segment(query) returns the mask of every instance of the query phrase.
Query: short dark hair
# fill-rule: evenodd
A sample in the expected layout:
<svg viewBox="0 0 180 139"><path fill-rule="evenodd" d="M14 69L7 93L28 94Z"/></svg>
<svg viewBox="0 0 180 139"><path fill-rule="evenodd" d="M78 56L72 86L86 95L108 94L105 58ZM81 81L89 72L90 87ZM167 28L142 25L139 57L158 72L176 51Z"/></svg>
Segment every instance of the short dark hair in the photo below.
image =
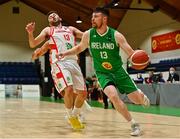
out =
<svg viewBox="0 0 180 139"><path fill-rule="evenodd" d="M109 16L109 10L105 8L101 7L96 7L96 9L92 12L96 13L100 12L101 13L105 15L105 16Z"/></svg>
<svg viewBox="0 0 180 139"><path fill-rule="evenodd" d="M50 11L47 13L47 17L48 16L53 13L59 14L58 13L57 11Z"/></svg>

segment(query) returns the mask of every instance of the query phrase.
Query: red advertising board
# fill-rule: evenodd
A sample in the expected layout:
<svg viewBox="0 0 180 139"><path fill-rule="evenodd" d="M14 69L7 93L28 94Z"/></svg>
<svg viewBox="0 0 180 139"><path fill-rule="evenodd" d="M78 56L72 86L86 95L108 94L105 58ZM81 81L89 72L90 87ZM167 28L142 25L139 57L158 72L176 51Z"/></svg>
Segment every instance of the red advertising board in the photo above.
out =
<svg viewBox="0 0 180 139"><path fill-rule="evenodd" d="M167 51L171 50L180 49L180 30L176 31L160 35L157 36L153 36L151 41L152 49L152 53Z"/></svg>

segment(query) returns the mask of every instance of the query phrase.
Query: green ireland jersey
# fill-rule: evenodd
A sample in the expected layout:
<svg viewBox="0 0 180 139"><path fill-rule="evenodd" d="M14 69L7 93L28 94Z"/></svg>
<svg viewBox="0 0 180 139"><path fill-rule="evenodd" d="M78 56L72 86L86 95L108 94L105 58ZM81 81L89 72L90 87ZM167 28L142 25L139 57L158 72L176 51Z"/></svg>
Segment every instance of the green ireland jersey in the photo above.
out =
<svg viewBox="0 0 180 139"><path fill-rule="evenodd" d="M116 41L115 40L115 30L109 27L106 33L102 35L98 34L95 28L91 28L90 31L90 38L89 47L90 53L93 59L93 63L94 65L95 71L100 72L114 72L120 68L122 67L122 60L119 54L120 49Z"/></svg>

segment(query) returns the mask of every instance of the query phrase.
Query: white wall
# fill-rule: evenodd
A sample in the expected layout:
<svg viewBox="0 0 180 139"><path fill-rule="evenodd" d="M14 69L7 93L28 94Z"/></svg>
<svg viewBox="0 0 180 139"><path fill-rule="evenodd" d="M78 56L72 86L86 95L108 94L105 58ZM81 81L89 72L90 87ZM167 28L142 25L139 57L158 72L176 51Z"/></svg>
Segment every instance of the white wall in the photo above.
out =
<svg viewBox="0 0 180 139"><path fill-rule="evenodd" d="M11 62L18 61L24 61L28 62L31 61L31 55L34 49L30 49L28 43L27 34L25 30L25 27L27 23L31 21L35 21L36 23L36 28L35 35L41 31L47 24L47 20L45 15L32 8L28 6L23 3L19 2L18 3L14 0L11 1L4 4L0 5L0 20L1 18L0 27L0 32L1 30L0 37L0 61L13 61ZM13 14L12 11L12 7L17 5L20 9L20 13L18 14Z"/></svg>
<svg viewBox="0 0 180 139"><path fill-rule="evenodd" d="M180 29L180 23L172 19L168 16L160 11L153 13L152 13L145 11L135 11L129 10L121 22L118 28L118 30L124 34L129 43L134 49L139 48L140 48L146 51L150 56L152 62L157 62L161 59L168 58L180 57L180 49L176 50L162 52L156 53L151 54L151 37L153 36L162 34L174 31ZM142 4L138 4L136 0L134 0L131 5L131 7L144 8L153 8L142 0ZM123 56L126 64L126 57L123 52Z"/></svg>

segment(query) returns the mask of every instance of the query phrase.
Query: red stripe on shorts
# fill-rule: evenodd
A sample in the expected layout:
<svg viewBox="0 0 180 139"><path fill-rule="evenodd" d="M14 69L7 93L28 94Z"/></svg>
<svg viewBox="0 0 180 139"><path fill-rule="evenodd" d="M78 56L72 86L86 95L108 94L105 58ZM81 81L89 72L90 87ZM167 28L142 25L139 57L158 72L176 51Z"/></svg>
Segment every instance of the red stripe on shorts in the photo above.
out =
<svg viewBox="0 0 180 139"><path fill-rule="evenodd" d="M63 79L66 85L67 86L68 86L63 74L61 68L57 65L59 64L55 63L60 72L55 75L59 74L59 77L60 75Z"/></svg>
<svg viewBox="0 0 180 139"><path fill-rule="evenodd" d="M63 76L62 72L60 72L56 74L56 77L59 78L63 78Z"/></svg>

